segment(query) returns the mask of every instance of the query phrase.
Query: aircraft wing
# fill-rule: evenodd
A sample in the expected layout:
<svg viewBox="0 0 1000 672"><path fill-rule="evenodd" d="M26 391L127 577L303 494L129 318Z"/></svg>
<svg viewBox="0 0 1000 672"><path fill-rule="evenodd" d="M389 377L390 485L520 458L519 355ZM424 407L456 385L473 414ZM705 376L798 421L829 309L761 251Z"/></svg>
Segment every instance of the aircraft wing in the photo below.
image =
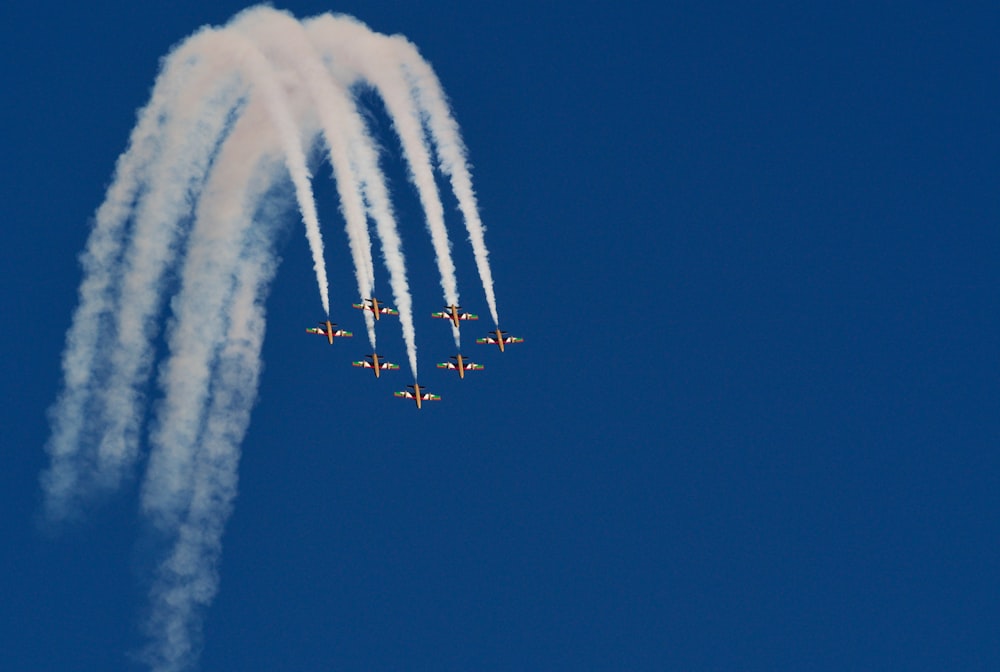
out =
<svg viewBox="0 0 1000 672"><path fill-rule="evenodd" d="M380 313L390 315L399 315L399 311L388 307L381 307L379 310Z"/></svg>
<svg viewBox="0 0 1000 672"><path fill-rule="evenodd" d="M359 309L364 310L368 307L364 304L354 303L352 303L352 307L356 309Z"/></svg>
<svg viewBox="0 0 1000 672"><path fill-rule="evenodd" d="M400 398L413 399L415 395L409 391L396 391L393 396Z"/></svg>
<svg viewBox="0 0 1000 672"><path fill-rule="evenodd" d="M436 364L438 369L456 370L459 368L456 362L445 362ZM465 362L464 365L465 370L484 370L484 365L469 362Z"/></svg>
<svg viewBox="0 0 1000 672"><path fill-rule="evenodd" d="M336 337L352 337L354 333L341 329L336 330L332 333ZM324 333L326 332L321 332Z"/></svg>
<svg viewBox="0 0 1000 672"><path fill-rule="evenodd" d="M525 339L518 337L508 336L504 338L504 343L510 344L515 343L523 343Z"/></svg>
<svg viewBox="0 0 1000 672"><path fill-rule="evenodd" d="M315 328L307 328L306 331L307 333L321 335L326 337L326 329Z"/></svg>
<svg viewBox="0 0 1000 672"><path fill-rule="evenodd" d="M461 320L478 320L480 316L466 312L459 314L458 319Z"/></svg>
<svg viewBox="0 0 1000 672"><path fill-rule="evenodd" d="M380 360L379 364L379 368L383 370L397 370L401 367L397 364ZM353 361L352 366L372 369L374 366L373 362L369 360Z"/></svg>
<svg viewBox="0 0 1000 672"><path fill-rule="evenodd" d="M420 398L424 401L432 400L435 401L441 400L440 395L429 393L422 393Z"/></svg>
<svg viewBox="0 0 1000 672"><path fill-rule="evenodd" d="M433 312L431 315L432 318L449 319L450 319L450 315L444 312Z"/></svg>
<svg viewBox="0 0 1000 672"><path fill-rule="evenodd" d="M477 338L476 341L477 344L497 344L496 337L488 336L483 338Z"/></svg>

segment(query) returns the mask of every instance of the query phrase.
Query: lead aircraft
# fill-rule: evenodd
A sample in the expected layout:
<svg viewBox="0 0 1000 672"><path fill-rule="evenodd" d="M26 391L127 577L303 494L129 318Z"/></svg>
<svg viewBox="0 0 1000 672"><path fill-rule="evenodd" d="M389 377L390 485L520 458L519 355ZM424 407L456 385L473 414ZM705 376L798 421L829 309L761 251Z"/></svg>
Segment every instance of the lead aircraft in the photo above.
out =
<svg viewBox="0 0 1000 672"><path fill-rule="evenodd" d="M497 328L491 332L484 338L480 338L476 340L476 344L493 344L497 345L500 351L504 353L504 349L505 344L510 344L523 343L525 339L518 337L510 336L507 332Z"/></svg>
<svg viewBox="0 0 1000 672"><path fill-rule="evenodd" d="M319 322L321 328L307 328L306 331L308 333L326 336L332 346L335 337L352 337L353 333L342 329L334 329L337 325L329 320Z"/></svg>
<svg viewBox="0 0 1000 672"><path fill-rule="evenodd" d="M456 361L448 362L438 363L436 368L443 369L454 370L458 371L460 378L464 380L464 375L466 371L476 371L485 369L483 365L471 362L464 359L463 355L459 354L449 358Z"/></svg>
<svg viewBox="0 0 1000 672"><path fill-rule="evenodd" d="M455 328L459 328L459 320L479 320L478 315L473 314L466 312L461 312L461 306L453 305L445 306L445 312L435 312L431 314L432 318L449 319L453 322Z"/></svg>
<svg viewBox="0 0 1000 672"><path fill-rule="evenodd" d="M352 304L352 307L363 311L367 310L373 313L375 320L379 320L382 314L398 316L399 312L391 307L385 306L375 297L368 299L363 299L363 302L358 304Z"/></svg>
<svg viewBox="0 0 1000 672"><path fill-rule="evenodd" d="M416 382L412 385L408 385L406 391L398 391L394 393L395 397L414 400L418 409L421 408L422 401L436 401L442 398L438 395L423 391L425 389Z"/></svg>
<svg viewBox="0 0 1000 672"><path fill-rule="evenodd" d="M400 367L396 364L384 361L381 356L375 353L366 356L366 360L352 362L352 366L362 368L368 368L373 370L376 378L379 378L381 370L398 370Z"/></svg>

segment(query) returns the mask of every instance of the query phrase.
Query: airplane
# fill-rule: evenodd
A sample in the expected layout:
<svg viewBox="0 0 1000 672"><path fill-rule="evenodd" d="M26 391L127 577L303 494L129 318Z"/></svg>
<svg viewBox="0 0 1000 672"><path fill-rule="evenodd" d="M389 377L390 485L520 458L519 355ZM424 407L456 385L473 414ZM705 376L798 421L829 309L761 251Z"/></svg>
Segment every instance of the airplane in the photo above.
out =
<svg viewBox="0 0 1000 672"><path fill-rule="evenodd" d="M376 378L379 378L381 370L398 370L400 367L396 364L384 361L378 353L374 353L368 355L366 360L352 362L352 366L364 368L368 368L373 370Z"/></svg>
<svg viewBox="0 0 1000 672"><path fill-rule="evenodd" d="M453 304L445 307L445 312L436 312L431 314L432 318L449 319L453 322L455 328L459 328L459 320L477 320L479 319L478 315L473 314L466 312L460 314L461 307Z"/></svg>
<svg viewBox="0 0 1000 672"><path fill-rule="evenodd" d="M470 362L464 359L463 355L459 354L449 358L456 361L450 362L438 363L436 368L443 369L457 370L459 374L460 378L464 379L464 375L466 371L476 371L485 369L483 365Z"/></svg>
<svg viewBox="0 0 1000 672"><path fill-rule="evenodd" d="M379 320L382 314L399 316L398 311L390 307L382 305L380 301L376 298L372 298L370 299L363 299L363 302L358 304L352 304L352 307L363 311L368 310L373 313L375 320Z"/></svg>
<svg viewBox="0 0 1000 672"><path fill-rule="evenodd" d="M394 393L394 397L410 399L414 400L418 409L421 409L421 401L436 401L441 399L440 395L432 394L428 392L423 392L424 388L417 383L406 386L413 389L402 391L398 391Z"/></svg>
<svg viewBox="0 0 1000 672"><path fill-rule="evenodd" d="M509 336L507 332L498 328L490 332L488 337L476 339L476 344L493 344L497 345L500 351L504 353L504 344L524 343L524 339L519 337Z"/></svg>
<svg viewBox="0 0 1000 672"><path fill-rule="evenodd" d="M319 322L322 328L307 328L305 332L319 335L323 335L327 337L330 344L332 345L335 337L352 337L353 333L342 329L333 329L337 326L329 320L324 321L326 322Z"/></svg>

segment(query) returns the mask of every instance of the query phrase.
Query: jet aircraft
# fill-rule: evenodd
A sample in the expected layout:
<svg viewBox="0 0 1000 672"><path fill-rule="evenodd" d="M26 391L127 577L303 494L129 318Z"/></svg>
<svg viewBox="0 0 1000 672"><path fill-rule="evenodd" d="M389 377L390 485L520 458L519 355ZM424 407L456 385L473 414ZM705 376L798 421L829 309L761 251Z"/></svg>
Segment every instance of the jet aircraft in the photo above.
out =
<svg viewBox="0 0 1000 672"><path fill-rule="evenodd" d="M525 339L518 337L510 336L507 332L497 328L491 332L484 338L475 339L477 344L493 344L497 345L500 351L504 353L504 349L505 344L523 343Z"/></svg>
<svg viewBox="0 0 1000 672"><path fill-rule="evenodd" d="M375 320L379 320L382 314L398 316L399 312L391 307L385 306L376 298L364 299L362 303L352 304L353 308L358 309L363 311L367 310L373 313Z"/></svg>
<svg viewBox="0 0 1000 672"><path fill-rule="evenodd" d="M446 307L444 312L435 312L430 315L434 318L445 319L450 319L453 323L456 329L459 327L459 320L479 320L478 315L473 314L466 312L461 312L461 307L453 304Z"/></svg>
<svg viewBox="0 0 1000 672"><path fill-rule="evenodd" d="M376 353L370 355L368 355L366 360L352 362L352 366L356 367L372 369L376 378L379 378L381 370L399 370L399 365L389 362L383 360L381 356Z"/></svg>
<svg viewBox="0 0 1000 672"><path fill-rule="evenodd" d="M441 399L440 395L425 392L423 387L417 383L407 386L408 389L404 391L398 391L394 393L394 397L410 399L414 400L418 409L420 409L422 401L436 401Z"/></svg>
<svg viewBox="0 0 1000 672"><path fill-rule="evenodd" d="M352 337L353 333L342 329L334 329L337 325L329 320L324 321L319 322L321 328L307 328L306 331L308 333L326 336L330 344L332 345L335 337Z"/></svg>
<svg viewBox="0 0 1000 672"><path fill-rule="evenodd" d="M476 371L485 369L483 365L474 363L467 360L460 354L449 358L456 361L448 362L438 363L436 368L443 369L456 370L459 374L460 378L464 379L464 375L466 371Z"/></svg>

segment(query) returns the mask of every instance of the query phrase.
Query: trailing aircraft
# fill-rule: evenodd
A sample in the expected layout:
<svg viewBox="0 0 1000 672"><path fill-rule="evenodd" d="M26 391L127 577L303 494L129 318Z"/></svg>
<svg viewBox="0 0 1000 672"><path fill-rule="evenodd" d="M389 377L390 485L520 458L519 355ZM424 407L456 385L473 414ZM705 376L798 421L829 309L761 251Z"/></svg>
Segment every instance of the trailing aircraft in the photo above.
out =
<svg viewBox="0 0 1000 672"><path fill-rule="evenodd" d="M356 367L372 369L376 378L379 378L381 370L398 370L400 367L396 364L384 361L381 356L376 353L368 354L366 360L352 362L352 366Z"/></svg>
<svg viewBox="0 0 1000 672"><path fill-rule="evenodd" d="M456 361L448 362L438 363L436 368L443 369L456 370L459 374L460 378L464 379L464 375L466 371L476 371L485 369L483 365L470 362L464 359L463 355L459 354L449 358Z"/></svg>
<svg viewBox="0 0 1000 672"><path fill-rule="evenodd" d="M330 344L332 345L335 337L352 337L353 333L342 329L334 329L337 325L329 320L318 322L322 326L319 328L307 328L306 331L308 333L326 336Z"/></svg>
<svg viewBox="0 0 1000 672"><path fill-rule="evenodd" d="M407 386L408 389L404 391L398 391L394 393L394 397L410 399L414 400L418 409L420 409L422 401L436 401L441 399L440 395L433 394L423 391L425 389L417 383Z"/></svg>
<svg viewBox="0 0 1000 672"><path fill-rule="evenodd" d="M504 349L505 344L510 344L523 343L525 339L518 337L510 336L507 332L497 328L491 332L484 338L475 339L477 344L493 344L497 345L500 351L504 353Z"/></svg>
<svg viewBox="0 0 1000 672"><path fill-rule="evenodd" d="M382 314L398 316L399 312L391 307L385 306L376 298L363 299L363 302L358 304L352 304L352 307L363 311L367 310L373 313L375 320L379 320Z"/></svg>
<svg viewBox="0 0 1000 672"><path fill-rule="evenodd" d="M478 315L473 314L466 312L461 312L461 307L453 304L446 307L444 312L436 312L431 315L433 318L446 319L450 319L453 323L456 329L459 327L459 320L477 320L479 319Z"/></svg>

